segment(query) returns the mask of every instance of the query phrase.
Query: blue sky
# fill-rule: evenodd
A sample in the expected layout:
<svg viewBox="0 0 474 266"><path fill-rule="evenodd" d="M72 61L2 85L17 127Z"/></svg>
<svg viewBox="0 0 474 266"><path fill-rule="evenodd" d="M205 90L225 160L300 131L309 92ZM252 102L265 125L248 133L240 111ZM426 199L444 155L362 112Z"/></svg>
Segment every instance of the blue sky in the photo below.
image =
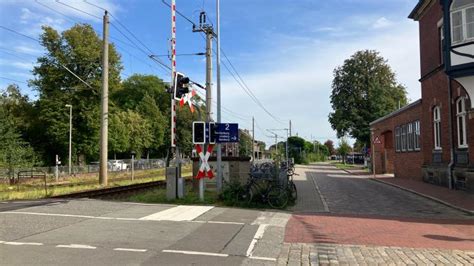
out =
<svg viewBox="0 0 474 266"><path fill-rule="evenodd" d="M269 111L283 121L292 120L293 133L309 139L324 141L329 138L338 141L326 118L331 110L329 99L331 91L332 71L357 50L372 49L378 50L397 74L397 80L406 86L411 100L420 98L418 24L406 18L418 0L333 0L329 1L299 0L221 0L221 38L222 48L251 90ZM87 0L109 10L118 21L111 18L112 24L122 23L151 50L158 55L167 54L170 31L170 9L159 0ZM0 25L11 28L29 36L37 38L41 32L40 25L47 24L61 31L78 22L92 24L98 31L102 30L100 20L60 4L53 0L0 0ZM35 92L23 82L31 78L31 70L38 56L42 54L42 48L34 41L0 29L0 90L16 80L23 92L35 99ZM238 122L242 128L250 128L252 114L257 122L256 137L270 144L274 141L265 130L269 128L283 128L289 125L277 122L253 102L223 66L222 71L222 103L225 108L235 113L223 111L223 121ZM112 26L110 31L111 41L116 43L124 64L123 79L134 73L154 74L165 80L169 80L169 75L134 47L122 42L130 42ZM177 25L177 54L203 52L206 45L201 35L193 32L191 24L178 16ZM177 0L177 9L197 23L200 10L206 10L211 21L215 23L215 0ZM205 75L205 62L203 56L180 56L177 62L178 70L187 74L194 80L204 83ZM62 0L60 1L100 17L104 12L80 0ZM38 2L57 11L52 11L37 3Z"/></svg>

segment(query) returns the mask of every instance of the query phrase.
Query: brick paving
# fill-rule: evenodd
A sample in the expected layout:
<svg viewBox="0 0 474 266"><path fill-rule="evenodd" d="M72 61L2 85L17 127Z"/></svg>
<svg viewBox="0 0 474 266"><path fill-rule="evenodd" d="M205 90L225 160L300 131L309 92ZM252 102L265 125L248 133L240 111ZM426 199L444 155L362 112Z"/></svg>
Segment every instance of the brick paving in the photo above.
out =
<svg viewBox="0 0 474 266"><path fill-rule="evenodd" d="M285 243L281 253L277 260L277 265L374 265L474 265L474 251L435 249L426 249L408 248L385 246L346 245L336 244L319 244Z"/></svg>
<svg viewBox="0 0 474 266"><path fill-rule="evenodd" d="M294 175L293 180L297 188L298 194L299 195L294 206L290 209L296 213L314 213L327 212L327 209L323 201L320 196L319 189L317 185L312 178L308 177L305 171L301 168L296 168L295 173L299 175Z"/></svg>
<svg viewBox="0 0 474 266"><path fill-rule="evenodd" d="M474 212L474 195L464 191L455 190L451 190L445 187L438 186L418 181L391 177L376 176L377 180L385 182L399 186L427 196L435 198L447 203L458 207L464 209Z"/></svg>
<svg viewBox="0 0 474 266"><path fill-rule="evenodd" d="M469 250L474 250L474 220L458 220L411 218L397 218L374 216L370 217L350 216L320 214L318 215L293 215L288 222L286 227L285 242L292 243L317 243L340 244L372 245L377 246L393 246L419 248L435 248Z"/></svg>
<svg viewBox="0 0 474 266"><path fill-rule="evenodd" d="M341 171L327 164L317 164L300 168L308 181L314 181L317 188L316 192L329 212L322 213L311 213L295 212L287 224L284 245L277 261L278 265L398 265L402 264L435 265L474 265L474 216L431 200L389 185L369 180L367 176L353 175ZM315 190L303 189L299 193L299 197L315 197L305 193L315 193ZM303 200L299 203L305 208L309 205L307 200Z"/></svg>

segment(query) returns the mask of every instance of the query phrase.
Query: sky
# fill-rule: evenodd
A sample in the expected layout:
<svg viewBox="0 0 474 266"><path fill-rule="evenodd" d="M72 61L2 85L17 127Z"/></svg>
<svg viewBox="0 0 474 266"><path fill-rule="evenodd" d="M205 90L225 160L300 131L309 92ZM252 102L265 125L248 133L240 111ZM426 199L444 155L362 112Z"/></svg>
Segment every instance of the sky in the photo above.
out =
<svg viewBox="0 0 474 266"><path fill-rule="evenodd" d="M418 23L406 18L418 1L414 0L334 0L328 1L300 0L221 0L221 48L229 61L223 56L221 66L223 122L239 123L240 128L251 129L253 116L256 122L255 131L256 139L272 144L275 140L267 129L287 129L291 120L293 134L312 140L323 142L328 139L339 142L328 121L328 116L331 111L330 99L333 70L358 50L370 49L379 51L396 74L397 81L407 87L408 97L411 101L419 100L421 91L418 80L420 76ZM62 32L77 23L90 23L101 35L103 10L87 3L93 3L108 10L111 14L110 41L114 43L121 54L124 67L122 74L123 80L135 73L156 75L166 81L170 81L170 73L147 57L153 51L165 64L169 64L168 55L170 32L170 9L159 0L61 0L0 0L0 25L34 38L40 37L42 25L48 25ZM18 84L23 92L35 100L37 92L27 86L27 80L32 79L31 71L38 57L45 51L33 40L0 28L0 90L12 83ZM192 24L183 18L177 17L177 54L205 52L205 42L201 34L192 32ZM209 22L215 25L216 19L215 0L176 0L178 11L197 23L201 11L207 11ZM205 57L183 55L177 57L177 70L205 85ZM234 67L247 86L269 113L251 99L226 68ZM213 66L213 96L216 95L215 60ZM144 46L134 39L121 25L125 26ZM284 131L275 131L281 136L285 135ZM65 5L79 9L90 14L78 11ZM134 41L141 49L134 46L130 40ZM215 101L213 108L215 118Z"/></svg>

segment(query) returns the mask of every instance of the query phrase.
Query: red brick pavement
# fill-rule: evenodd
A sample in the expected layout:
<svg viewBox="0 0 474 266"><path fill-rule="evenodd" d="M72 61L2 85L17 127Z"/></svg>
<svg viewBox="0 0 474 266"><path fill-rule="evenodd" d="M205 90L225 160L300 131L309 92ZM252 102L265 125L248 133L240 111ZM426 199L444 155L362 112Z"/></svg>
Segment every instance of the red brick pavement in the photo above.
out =
<svg viewBox="0 0 474 266"><path fill-rule="evenodd" d="M377 217L373 216L333 215L293 215L287 224L285 236L285 242L294 243L316 243L391 246L418 248L432 248L447 249L474 250L474 220L447 220Z"/></svg>

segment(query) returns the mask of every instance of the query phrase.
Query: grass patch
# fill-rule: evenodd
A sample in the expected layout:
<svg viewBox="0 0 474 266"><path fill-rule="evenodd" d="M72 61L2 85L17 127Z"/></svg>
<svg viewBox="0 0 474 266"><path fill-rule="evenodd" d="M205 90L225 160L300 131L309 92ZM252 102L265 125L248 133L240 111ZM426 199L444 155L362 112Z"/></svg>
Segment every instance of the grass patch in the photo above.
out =
<svg viewBox="0 0 474 266"><path fill-rule="evenodd" d="M46 193L43 179L24 180L18 185L10 185L6 183L0 183L0 200L37 199L83 191L104 188L99 183L98 173L78 176L65 177L61 177L57 183L54 177L47 177L46 181L47 185L47 193ZM130 172L109 172L108 187L114 187L163 180L165 179L165 169L152 169L148 170L141 170L135 171L134 180L132 181ZM182 168L183 176L191 175L191 166L189 165Z"/></svg>
<svg viewBox="0 0 474 266"><path fill-rule="evenodd" d="M351 164L346 164L338 162L339 163L332 163L332 165L333 165L339 169L345 170L346 169L360 168L358 167L360 166Z"/></svg>

